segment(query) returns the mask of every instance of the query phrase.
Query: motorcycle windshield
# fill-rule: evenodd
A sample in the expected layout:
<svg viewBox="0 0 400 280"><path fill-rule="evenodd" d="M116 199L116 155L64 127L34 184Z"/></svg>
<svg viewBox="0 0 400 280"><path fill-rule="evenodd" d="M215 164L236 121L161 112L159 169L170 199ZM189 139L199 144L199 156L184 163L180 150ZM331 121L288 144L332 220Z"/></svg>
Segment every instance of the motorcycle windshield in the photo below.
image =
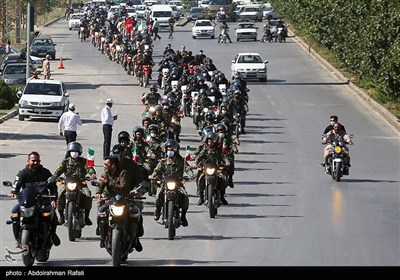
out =
<svg viewBox="0 0 400 280"><path fill-rule="evenodd" d="M20 205L25 207L27 208L31 207L35 205L36 197L38 193L38 188L33 186L26 186L21 190L19 200Z"/></svg>

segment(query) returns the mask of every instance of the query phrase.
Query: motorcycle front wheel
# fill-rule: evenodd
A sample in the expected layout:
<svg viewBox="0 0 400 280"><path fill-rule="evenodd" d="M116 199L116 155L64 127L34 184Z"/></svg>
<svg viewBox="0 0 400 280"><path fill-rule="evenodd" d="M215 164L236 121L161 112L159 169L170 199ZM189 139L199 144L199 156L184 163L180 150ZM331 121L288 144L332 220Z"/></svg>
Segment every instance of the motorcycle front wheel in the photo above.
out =
<svg viewBox="0 0 400 280"><path fill-rule="evenodd" d="M207 191L208 197L208 205L207 203L209 210L209 214L210 218L215 218L215 216L217 212L217 210L215 206L215 199L214 191L215 191L213 186L211 185L209 185L207 186L208 192Z"/></svg>
<svg viewBox="0 0 400 280"><path fill-rule="evenodd" d="M169 240L173 240L175 236L176 232L175 226L174 223L174 201L170 200L172 201L168 201L168 215L167 219L168 233L168 238Z"/></svg>
<svg viewBox="0 0 400 280"><path fill-rule="evenodd" d="M69 202L68 202L66 207L67 211L67 222L68 236L70 241L75 241L76 236L75 235L75 231L74 220L73 211L75 207L75 203L71 201Z"/></svg>
<svg viewBox="0 0 400 280"><path fill-rule="evenodd" d="M121 262L121 233L119 229L114 229L112 232L112 260L113 266L120 266Z"/></svg>
<svg viewBox="0 0 400 280"><path fill-rule="evenodd" d="M21 233L21 248L29 251L22 254L22 259L25 266L29 267L33 265L35 259L32 251L33 249L30 243L30 231L23 229Z"/></svg>

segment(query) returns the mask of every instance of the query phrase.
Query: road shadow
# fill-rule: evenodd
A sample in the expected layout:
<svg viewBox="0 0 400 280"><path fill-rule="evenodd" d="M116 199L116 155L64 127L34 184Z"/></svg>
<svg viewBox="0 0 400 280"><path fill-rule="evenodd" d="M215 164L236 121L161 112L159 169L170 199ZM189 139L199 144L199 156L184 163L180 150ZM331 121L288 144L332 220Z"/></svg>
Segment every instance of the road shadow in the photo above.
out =
<svg viewBox="0 0 400 280"><path fill-rule="evenodd" d="M46 267L57 267L74 266L78 266L80 267L85 266L104 265L108 264L112 267L111 257L108 259L92 259L94 258L88 259L84 259L80 258L74 259L65 259L58 261L52 261L50 260L46 262L40 263L41 262L34 263L37 265L35 266Z"/></svg>
<svg viewBox="0 0 400 280"><path fill-rule="evenodd" d="M399 181L395 180L390 180L380 179L382 180L376 179L345 179L343 180L342 178L342 181L357 183L379 183L377 184L384 183L399 183Z"/></svg>
<svg viewBox="0 0 400 280"><path fill-rule="evenodd" d="M289 207L293 205L281 204L257 204L241 203L229 203L229 207L258 207L271 206L275 207L276 206Z"/></svg>
<svg viewBox="0 0 400 280"><path fill-rule="evenodd" d="M269 161L261 161L247 160L243 160L235 159L235 163L241 162L242 163L248 163L252 164L257 163L287 163L285 162Z"/></svg>
<svg viewBox="0 0 400 280"><path fill-rule="evenodd" d="M246 219L265 218L302 218L305 216L295 215L252 215L228 214L220 214L222 215L217 215L216 218L227 219Z"/></svg>
<svg viewBox="0 0 400 280"><path fill-rule="evenodd" d="M36 134L32 134L6 133L0 133L0 138L3 140L59 140L61 139L59 135L54 135ZM17 154L16 154L14 155L19 155Z"/></svg>
<svg viewBox="0 0 400 280"><path fill-rule="evenodd" d="M26 155L26 156L29 154L19 153L1 153L0 156L0 158L10 158L22 155ZM3 139L1 136L0 138Z"/></svg>
<svg viewBox="0 0 400 280"><path fill-rule="evenodd" d="M254 152L244 152L246 151L242 152L240 150L239 155L285 155L281 153L270 153Z"/></svg>
<svg viewBox="0 0 400 280"><path fill-rule="evenodd" d="M89 119L81 119L83 124L97 123L101 123L101 120Z"/></svg>
<svg viewBox="0 0 400 280"><path fill-rule="evenodd" d="M252 168L254 167L249 168L235 167L235 171L270 171L273 169L265 168Z"/></svg>
<svg viewBox="0 0 400 280"><path fill-rule="evenodd" d="M190 266L197 265L212 266L228 264L235 263L234 261L199 261L188 259L154 259L150 260L146 259L130 260L128 257L128 260L124 263L120 265L123 266L136 266L135 270L138 265L141 266L152 266L156 267L161 266ZM175 237L175 239L180 239L177 237Z"/></svg>
<svg viewBox="0 0 400 280"><path fill-rule="evenodd" d="M271 194L253 193L229 193L229 196L236 197L278 197L297 196L294 194Z"/></svg>

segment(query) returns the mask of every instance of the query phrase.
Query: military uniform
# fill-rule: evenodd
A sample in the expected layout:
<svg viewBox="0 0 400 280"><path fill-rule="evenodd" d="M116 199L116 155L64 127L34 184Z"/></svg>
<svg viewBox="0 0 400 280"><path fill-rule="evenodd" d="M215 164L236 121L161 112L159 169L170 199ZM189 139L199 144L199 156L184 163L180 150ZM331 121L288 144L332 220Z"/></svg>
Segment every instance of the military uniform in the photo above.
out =
<svg viewBox="0 0 400 280"><path fill-rule="evenodd" d="M75 160L70 157L65 159L57 166L55 172L54 170L53 176L58 177L63 174L68 177L72 177L76 178L83 181L87 173L92 177L96 177L96 172L93 167L86 166L86 159L82 157L79 157ZM86 210L87 216L84 218L88 217L90 209L92 208L92 204L91 191L85 183L81 188L81 192L84 196L82 198L81 203L81 207ZM59 213L63 221L63 212L65 208L65 185L60 193L57 203Z"/></svg>
<svg viewBox="0 0 400 280"><path fill-rule="evenodd" d="M182 216L185 214L189 207L189 201L188 194L185 188L181 183L183 179L183 174L186 173L191 177L195 175L194 174L189 165L180 155L176 155L176 159L175 161L170 158L164 158L160 160L158 164L155 168L152 174L153 178L162 178L166 176L174 175L178 176L178 182L179 186L178 193L178 205L182 210ZM163 188L158 188L156 193L155 202L157 210L160 211L163 201Z"/></svg>

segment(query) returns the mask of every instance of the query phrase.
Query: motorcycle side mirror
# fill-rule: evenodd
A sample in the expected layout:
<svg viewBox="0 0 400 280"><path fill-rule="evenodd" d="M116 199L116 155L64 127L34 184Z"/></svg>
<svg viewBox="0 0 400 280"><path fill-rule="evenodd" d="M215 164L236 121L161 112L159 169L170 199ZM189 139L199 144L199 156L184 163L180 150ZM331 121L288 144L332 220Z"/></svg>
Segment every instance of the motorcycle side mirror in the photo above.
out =
<svg viewBox="0 0 400 280"><path fill-rule="evenodd" d="M12 186L12 183L11 182L7 180L3 180L3 186L10 187Z"/></svg>
<svg viewBox="0 0 400 280"><path fill-rule="evenodd" d="M265 60L264 63L266 64L270 61L267 60Z"/></svg>
<svg viewBox="0 0 400 280"><path fill-rule="evenodd" d="M47 182L50 183L55 183L57 179L55 176L52 176L48 178Z"/></svg>

